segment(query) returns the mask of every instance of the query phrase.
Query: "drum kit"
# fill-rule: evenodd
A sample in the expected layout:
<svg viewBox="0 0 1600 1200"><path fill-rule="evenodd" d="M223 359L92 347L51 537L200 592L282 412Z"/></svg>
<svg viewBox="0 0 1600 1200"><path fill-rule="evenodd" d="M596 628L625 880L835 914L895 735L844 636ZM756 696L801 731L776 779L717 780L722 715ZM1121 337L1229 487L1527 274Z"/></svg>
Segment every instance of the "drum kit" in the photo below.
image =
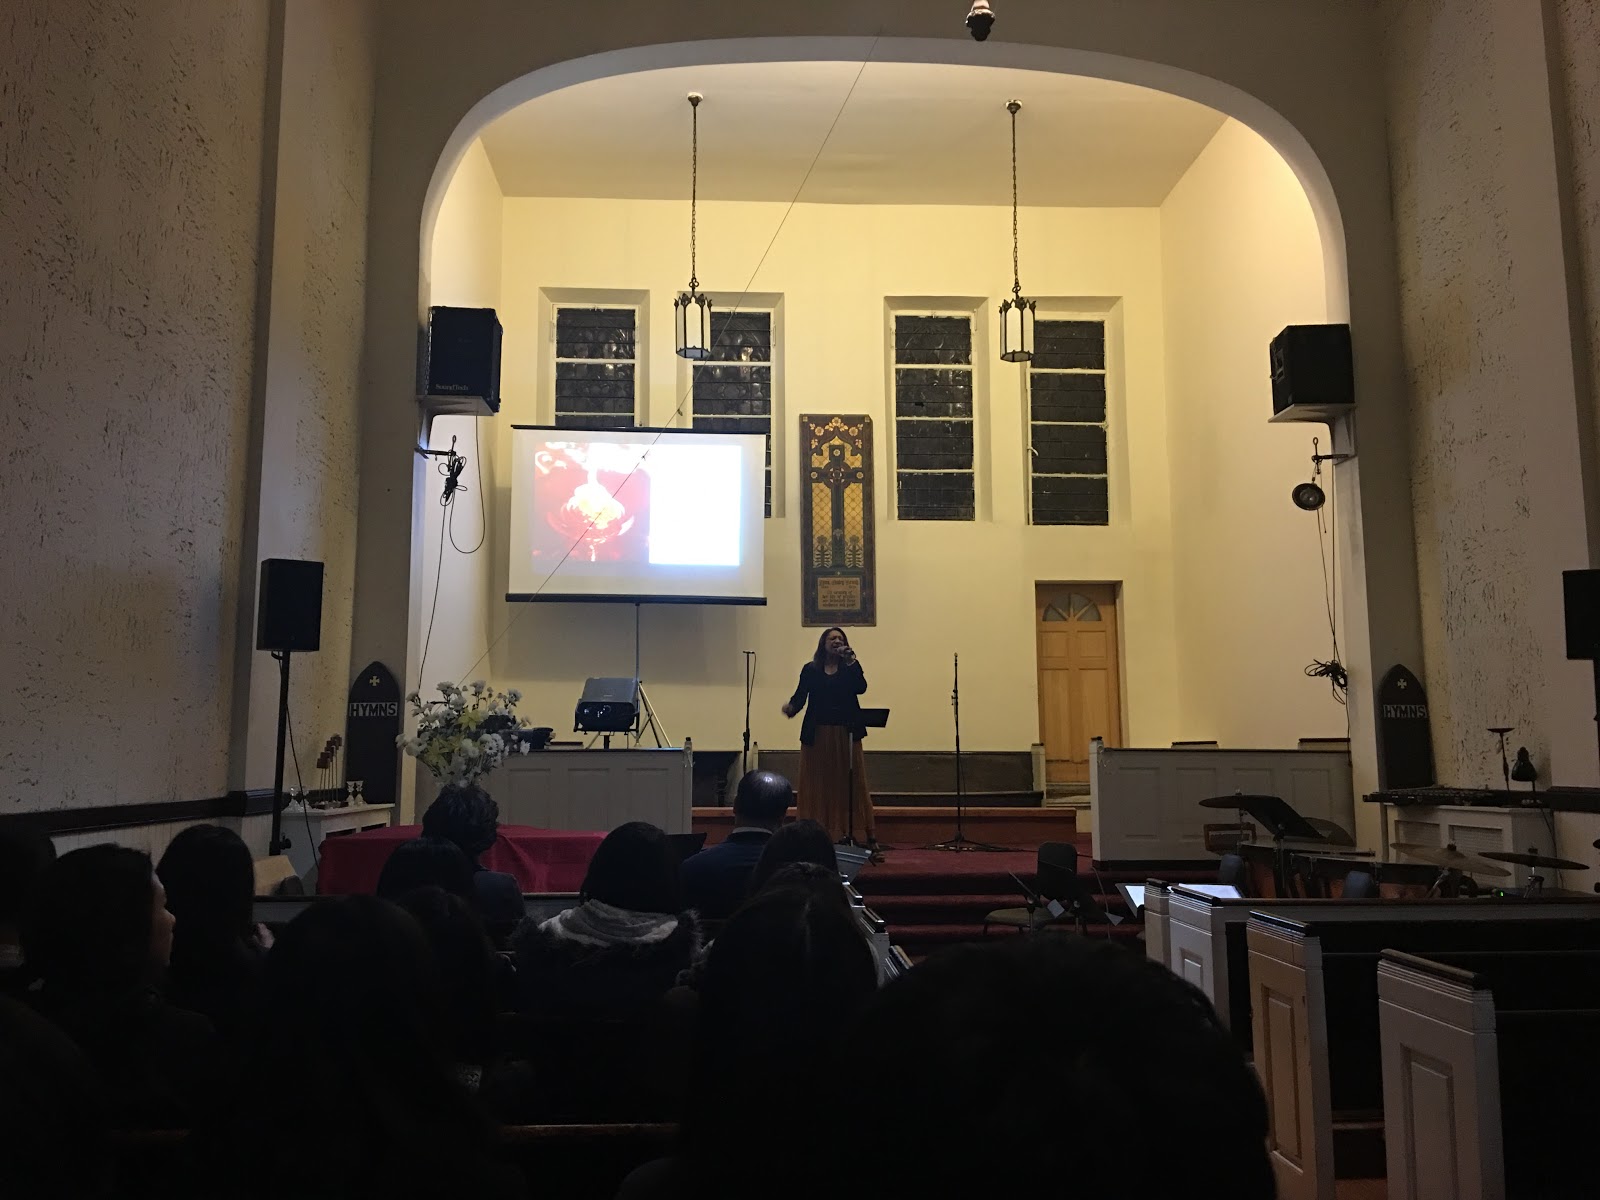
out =
<svg viewBox="0 0 1600 1200"><path fill-rule="evenodd" d="M1452 844L1441 847L1414 843L1395 843L1391 849L1414 860L1440 868L1440 874L1430 890L1430 895L1470 895L1476 892L1471 877L1508 878L1512 873L1505 864L1527 867L1531 870L1588 870L1587 864L1541 854L1534 850L1526 852L1502 851L1485 851L1480 854L1463 853ZM1520 893L1524 896L1536 896L1544 890L1545 878L1536 873L1530 875Z"/></svg>

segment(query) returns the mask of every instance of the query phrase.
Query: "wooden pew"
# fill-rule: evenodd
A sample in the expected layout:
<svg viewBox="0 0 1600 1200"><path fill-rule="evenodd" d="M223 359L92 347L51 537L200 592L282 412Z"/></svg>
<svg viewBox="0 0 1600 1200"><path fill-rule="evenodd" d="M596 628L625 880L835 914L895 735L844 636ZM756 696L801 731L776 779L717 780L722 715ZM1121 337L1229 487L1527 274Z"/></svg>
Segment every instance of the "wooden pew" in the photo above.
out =
<svg viewBox="0 0 1600 1200"><path fill-rule="evenodd" d="M1600 955L1590 952L1545 953L1523 950L1499 954L1426 957L1385 950L1377 970L1389 1197L1418 1200L1445 1193L1459 1200L1504 1200L1506 1196L1589 1197L1597 1193L1592 1147L1600 1109L1592 1085L1600 1070Z"/></svg>
<svg viewBox="0 0 1600 1200"><path fill-rule="evenodd" d="M1167 950L1171 969L1203 990L1240 1045L1248 1050L1251 1040L1249 967L1244 928L1252 912L1270 913L1293 920L1385 921L1400 918L1417 921L1476 919L1568 920L1575 916L1600 917L1600 897L1571 897L1369 900L1319 899L1220 899L1174 885L1168 895Z"/></svg>
<svg viewBox="0 0 1600 1200"><path fill-rule="evenodd" d="M1584 915L1565 920L1476 917L1460 910L1455 919L1415 920L1403 915L1387 920L1292 920L1262 913L1251 916L1247 929L1255 1065L1269 1103L1269 1150L1283 1200L1332 1200L1336 1177L1369 1178L1384 1174L1376 1139L1381 1132L1384 1101L1378 1031L1378 963L1382 951L1392 948L1425 951L1432 957L1450 958L1516 950L1531 955L1600 952L1600 924ZM1404 913L1411 905L1390 905Z"/></svg>
<svg viewBox="0 0 1600 1200"><path fill-rule="evenodd" d="M1150 879L1146 881L1144 912L1144 937L1147 957L1171 968L1168 942L1169 886L1164 880Z"/></svg>

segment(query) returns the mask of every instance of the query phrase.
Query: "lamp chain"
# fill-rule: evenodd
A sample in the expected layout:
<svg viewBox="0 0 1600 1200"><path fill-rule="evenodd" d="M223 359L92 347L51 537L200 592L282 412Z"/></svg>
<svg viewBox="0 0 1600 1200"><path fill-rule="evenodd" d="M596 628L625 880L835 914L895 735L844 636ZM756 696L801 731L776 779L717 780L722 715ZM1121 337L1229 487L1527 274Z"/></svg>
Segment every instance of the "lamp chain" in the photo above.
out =
<svg viewBox="0 0 1600 1200"><path fill-rule="evenodd" d="M1014 296L1020 298L1019 234L1018 217L1018 173L1016 117L1021 105L1014 99L1008 102L1007 108L1011 115L1012 169L1013 199L1013 236Z"/></svg>
<svg viewBox="0 0 1600 1200"><path fill-rule="evenodd" d="M697 93L690 93L689 100L692 110L692 177L691 200L691 268L690 295L694 294L698 288L697 271L697 189L698 165L698 107L702 97Z"/></svg>

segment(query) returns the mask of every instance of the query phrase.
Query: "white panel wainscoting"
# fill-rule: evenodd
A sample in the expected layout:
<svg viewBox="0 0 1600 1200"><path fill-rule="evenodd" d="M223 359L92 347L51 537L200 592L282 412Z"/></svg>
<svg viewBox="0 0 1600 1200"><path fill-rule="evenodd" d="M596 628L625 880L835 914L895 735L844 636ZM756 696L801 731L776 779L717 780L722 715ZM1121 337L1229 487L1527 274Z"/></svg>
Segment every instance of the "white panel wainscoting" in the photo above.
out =
<svg viewBox="0 0 1600 1200"><path fill-rule="evenodd" d="M608 831L630 821L646 821L674 834L691 831L692 751L687 747L680 749L549 750L510 758L483 781L499 803L501 823L557 830Z"/></svg>
<svg viewBox="0 0 1600 1200"><path fill-rule="evenodd" d="M1217 857L1205 848L1204 826L1233 821L1233 810L1201 808L1200 800L1236 793L1277 795L1294 807L1302 816L1330 821L1347 831L1354 831L1353 789L1349 754L1344 750L1268 750L1111 748L1092 744L1090 773L1094 860L1099 863L1211 862Z"/></svg>
<svg viewBox="0 0 1600 1200"><path fill-rule="evenodd" d="M238 832L256 858L265 857L270 834L270 815L262 814L242 817L219 818L212 821L191 820L162 822L56 834L51 839L59 856L85 846L112 843L144 851L158 861L174 837L183 830L199 824L216 824Z"/></svg>

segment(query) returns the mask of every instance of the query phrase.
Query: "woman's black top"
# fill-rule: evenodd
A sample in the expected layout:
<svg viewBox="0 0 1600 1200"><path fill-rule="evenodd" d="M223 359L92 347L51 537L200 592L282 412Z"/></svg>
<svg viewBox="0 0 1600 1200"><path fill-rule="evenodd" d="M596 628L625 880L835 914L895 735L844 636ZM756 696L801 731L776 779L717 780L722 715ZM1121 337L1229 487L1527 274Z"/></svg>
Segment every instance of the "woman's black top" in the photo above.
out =
<svg viewBox="0 0 1600 1200"><path fill-rule="evenodd" d="M858 740L867 736L857 697L867 691L867 683L859 661L840 666L832 676L813 662L809 662L802 668L796 690L788 704L796 712L804 705L805 710L800 739L803 745L814 745L816 727L823 725L843 726L849 729Z"/></svg>

